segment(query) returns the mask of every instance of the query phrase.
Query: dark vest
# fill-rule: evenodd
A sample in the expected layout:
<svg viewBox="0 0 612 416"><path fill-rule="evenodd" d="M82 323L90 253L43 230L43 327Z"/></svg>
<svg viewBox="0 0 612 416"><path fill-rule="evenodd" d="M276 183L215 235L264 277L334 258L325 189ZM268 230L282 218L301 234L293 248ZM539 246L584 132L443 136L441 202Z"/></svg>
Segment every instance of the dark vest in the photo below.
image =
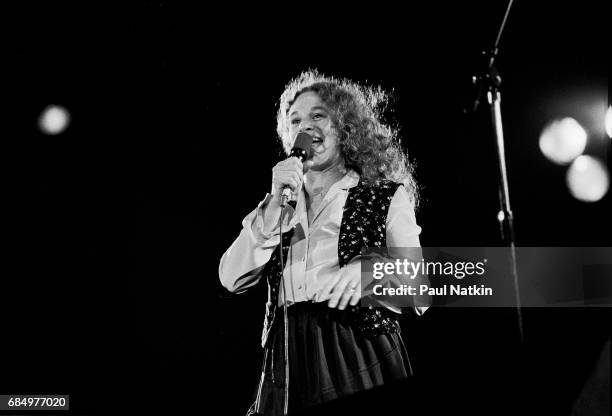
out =
<svg viewBox="0 0 612 416"><path fill-rule="evenodd" d="M399 184L391 181L381 181L376 184L361 180L358 185L350 189L344 207L339 235L338 254L340 269L346 265L368 247L386 247L386 221L389 207ZM345 309L351 316L351 321L358 332L365 336L370 337L386 333L399 331L399 325L395 314L381 307L361 307L356 306ZM280 265L280 244L275 250L262 272L268 284L268 298L262 336L262 347L265 347L268 337L276 316L280 283L283 274ZM285 263L294 229L283 233L283 260Z"/></svg>

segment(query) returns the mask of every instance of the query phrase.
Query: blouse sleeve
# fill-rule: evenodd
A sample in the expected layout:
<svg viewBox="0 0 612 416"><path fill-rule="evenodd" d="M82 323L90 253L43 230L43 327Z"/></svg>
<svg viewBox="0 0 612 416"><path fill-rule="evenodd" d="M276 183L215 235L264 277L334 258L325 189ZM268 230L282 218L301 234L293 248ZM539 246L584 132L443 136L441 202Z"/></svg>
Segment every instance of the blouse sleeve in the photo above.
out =
<svg viewBox="0 0 612 416"><path fill-rule="evenodd" d="M239 235L221 258L219 266L219 277L222 285L232 293L241 293L256 285L261 277L261 271L270 258L280 239L278 226L270 231L264 231L263 213L272 196L267 195L257 208L245 217L242 222L242 229ZM284 216L283 229L290 229L296 221L293 209L289 205Z"/></svg>
<svg viewBox="0 0 612 416"><path fill-rule="evenodd" d="M421 227L417 225L414 207L404 186L399 186L391 202L388 212L386 226L386 233L387 247L392 248L402 247L407 248L420 248L420 243L419 236L421 232ZM421 297L414 297L414 309L417 315L422 315L429 307L429 299L424 299ZM389 276L390 284L400 286L403 282L404 276L393 275ZM392 310L399 312L399 308L391 304L386 306ZM415 250L408 250L412 255L421 253L421 249ZM414 259L416 262L420 259Z"/></svg>

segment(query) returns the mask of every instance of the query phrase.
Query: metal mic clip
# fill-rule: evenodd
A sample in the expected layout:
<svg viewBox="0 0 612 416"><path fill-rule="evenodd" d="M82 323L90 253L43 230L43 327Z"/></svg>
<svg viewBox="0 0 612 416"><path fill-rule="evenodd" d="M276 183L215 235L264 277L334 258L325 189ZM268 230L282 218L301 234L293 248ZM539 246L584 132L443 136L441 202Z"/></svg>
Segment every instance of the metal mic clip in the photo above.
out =
<svg viewBox="0 0 612 416"><path fill-rule="evenodd" d="M280 206L281 208L285 208L289 199L291 196L291 189L288 187L287 187L283 189L281 196Z"/></svg>

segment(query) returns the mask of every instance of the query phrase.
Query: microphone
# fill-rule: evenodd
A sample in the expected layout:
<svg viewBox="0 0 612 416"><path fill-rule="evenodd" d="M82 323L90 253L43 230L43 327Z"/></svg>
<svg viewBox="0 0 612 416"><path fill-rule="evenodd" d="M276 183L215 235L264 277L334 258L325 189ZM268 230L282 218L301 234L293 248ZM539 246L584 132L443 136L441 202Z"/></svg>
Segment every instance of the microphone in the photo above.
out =
<svg viewBox="0 0 612 416"><path fill-rule="evenodd" d="M302 163L309 158L311 154L311 148L313 140L313 137L307 133L301 132L297 136L292 149L290 153L289 157L297 157ZM282 190L280 207L284 208L292 193L290 187L286 186Z"/></svg>

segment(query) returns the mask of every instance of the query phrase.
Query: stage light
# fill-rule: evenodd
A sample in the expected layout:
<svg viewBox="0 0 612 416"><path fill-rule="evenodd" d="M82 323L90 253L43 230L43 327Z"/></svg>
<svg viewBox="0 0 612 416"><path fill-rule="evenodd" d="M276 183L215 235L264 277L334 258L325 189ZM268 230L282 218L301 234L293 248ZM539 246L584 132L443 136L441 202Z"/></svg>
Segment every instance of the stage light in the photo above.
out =
<svg viewBox="0 0 612 416"><path fill-rule="evenodd" d="M595 158L590 156L582 155L575 159L567 171L567 184L570 192L576 199L587 202L595 202L601 199L607 193L609 186L609 175L605 167L602 162Z"/></svg>
<svg viewBox="0 0 612 416"><path fill-rule="evenodd" d="M612 106L609 106L605 116L605 130L609 137L612 138Z"/></svg>
<svg viewBox="0 0 612 416"><path fill-rule="evenodd" d="M56 135L64 131L67 127L70 121L70 113L63 107L55 105L49 105L44 109L39 118L39 128L43 133L51 135Z"/></svg>
<svg viewBox="0 0 612 416"><path fill-rule="evenodd" d="M542 152L547 158L555 163L564 165L569 163L582 153L585 149L587 138L587 134L583 127L574 119L569 117L561 120L555 120L547 126L543 130L539 140L539 146Z"/></svg>

